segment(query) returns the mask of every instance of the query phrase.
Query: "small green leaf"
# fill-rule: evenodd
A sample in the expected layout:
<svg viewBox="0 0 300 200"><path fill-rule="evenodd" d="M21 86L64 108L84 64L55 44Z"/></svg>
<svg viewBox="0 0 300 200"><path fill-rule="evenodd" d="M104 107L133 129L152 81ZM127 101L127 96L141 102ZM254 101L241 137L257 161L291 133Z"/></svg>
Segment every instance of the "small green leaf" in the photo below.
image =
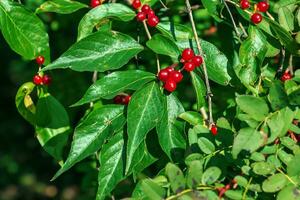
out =
<svg viewBox="0 0 300 200"><path fill-rule="evenodd" d="M203 172L203 163L199 160L195 160L188 163L188 169L186 177L187 181L187 186L190 188L194 188L198 186L201 182L201 180Z"/></svg>
<svg viewBox="0 0 300 200"><path fill-rule="evenodd" d="M293 12L288 8L290 7L280 7L278 12L278 16L279 24L288 31L290 31L290 32L294 30L294 17Z"/></svg>
<svg viewBox="0 0 300 200"><path fill-rule="evenodd" d="M195 72L191 72L191 78L192 82L197 98L197 110L199 110L206 105L206 87L203 81Z"/></svg>
<svg viewBox="0 0 300 200"><path fill-rule="evenodd" d="M290 162L288 162L287 167L287 172L289 176L299 176L300 172L300 167L299 169L300 163L300 155L298 154L294 156Z"/></svg>
<svg viewBox="0 0 300 200"><path fill-rule="evenodd" d="M156 28L164 35L171 39L175 40L173 41L178 41L187 40L187 41L192 38L192 33L191 29L186 26L179 24L167 22L160 22L157 26ZM186 48L181 46L180 46L180 48Z"/></svg>
<svg viewBox="0 0 300 200"><path fill-rule="evenodd" d="M212 183L216 182L221 175L222 172L221 171L218 167L211 167L209 168L203 173L202 178L202 184L207 185L214 184Z"/></svg>
<svg viewBox="0 0 300 200"><path fill-rule="evenodd" d="M92 34L76 43L72 46L56 60L52 63L46 66L43 70L62 69L69 68L76 71L95 71L102 72L110 70L118 69L128 63L131 58L132 58L144 48L140 45L132 38L127 35L121 33L108 31L110 32L100 31Z"/></svg>
<svg viewBox="0 0 300 200"><path fill-rule="evenodd" d="M278 81L277 81L273 83L270 89L268 97L269 102L270 102L273 109L274 110L278 110L283 108L287 106L288 106L288 97L286 93L285 92L283 85Z"/></svg>
<svg viewBox="0 0 300 200"><path fill-rule="evenodd" d="M207 10L210 15L218 22L224 21L223 20L219 15L221 9L222 10L223 5L221 1L222 0L202 0L203 5Z"/></svg>
<svg viewBox="0 0 300 200"><path fill-rule="evenodd" d="M196 126L194 125L203 124L203 119L201 114L197 112L193 111L188 111L183 113L182 112L179 116L179 118L180 118L186 121L190 124Z"/></svg>
<svg viewBox="0 0 300 200"><path fill-rule="evenodd" d="M146 196L151 200L160 200L164 199L166 192L165 190L156 183L149 179L143 179L141 183L141 189Z"/></svg>
<svg viewBox="0 0 300 200"><path fill-rule="evenodd" d="M206 154L210 154L214 152L215 151L215 147L214 145L211 141L204 137L200 137L198 140L198 145L201 150L202 151Z"/></svg>
<svg viewBox="0 0 300 200"><path fill-rule="evenodd" d="M254 173L258 174L259 175L265 175L272 174L276 170L274 166L267 162L257 162L252 165L252 166Z"/></svg>
<svg viewBox="0 0 300 200"><path fill-rule="evenodd" d="M36 13L49 12L53 12L63 14L69 14L77 11L83 8L88 8L88 6L87 5L76 1L70 0L49 0L45 2L36 9Z"/></svg>
<svg viewBox="0 0 300 200"><path fill-rule="evenodd" d="M285 200L289 199L294 200L300 200L300 192L299 188L295 187L297 186L289 185L291 186L288 186L284 188L279 192L277 196L277 200Z"/></svg>
<svg viewBox="0 0 300 200"><path fill-rule="evenodd" d="M285 176L282 174L275 174L273 175L267 179L262 183L262 187L263 191L269 193L273 193L278 191L285 187L286 183L287 185L287 180Z"/></svg>
<svg viewBox="0 0 300 200"><path fill-rule="evenodd" d="M166 170L166 174L169 180L171 188L174 193L177 193L185 189L185 179L182 171L175 165L171 163L168 163L165 170Z"/></svg>

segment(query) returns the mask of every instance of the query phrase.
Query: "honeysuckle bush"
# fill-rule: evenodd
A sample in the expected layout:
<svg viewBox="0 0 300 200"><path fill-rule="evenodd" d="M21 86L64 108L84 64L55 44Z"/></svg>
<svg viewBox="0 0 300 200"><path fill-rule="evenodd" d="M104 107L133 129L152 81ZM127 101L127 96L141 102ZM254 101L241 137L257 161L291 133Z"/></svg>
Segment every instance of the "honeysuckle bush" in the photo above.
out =
<svg viewBox="0 0 300 200"><path fill-rule="evenodd" d="M60 69L55 76L59 76L69 70L77 72L79 77L89 75L93 81L75 102L74 97L64 96L65 90L76 90L76 78L62 81L49 84L40 79L29 80L20 87L16 95L16 106L21 116L34 127L36 137L44 151L53 157L59 169L51 179L55 182L74 166L81 166L86 183L98 180L96 184L87 184L95 190L94 199L118 198L151 199L300 199L300 149L298 144L300 131L298 123L300 116L300 71L297 67L300 53L300 15L299 0L266 1L270 6L267 12L260 12L258 1L250 1L250 8L241 8L238 0L167 1L151 0L142 0L141 4L151 6L159 20L149 23L140 15L136 21L137 10L131 6L132 1L110 1L94 2L81 2L66 0L52 0L36 5L26 1L19 2L0 0L0 30L10 48L27 62L43 55L46 61L32 64L41 78ZM78 17L78 32L73 44L59 56L50 56L48 15L59 16L60 20L73 15ZM169 92L165 84L156 75L168 66L180 71L185 76L174 92ZM182 60L182 50L190 48L203 59L203 65L187 72ZM80 113L80 119L70 118L70 110L79 108L85 111ZM50 91L52 86L64 84L70 82L70 89ZM74 99L70 108L57 100L56 95L65 97L60 100ZM115 102L114 98L121 95L128 96L127 102ZM79 10L84 14L79 18L76 14ZM261 14L262 21L256 17Z"/></svg>

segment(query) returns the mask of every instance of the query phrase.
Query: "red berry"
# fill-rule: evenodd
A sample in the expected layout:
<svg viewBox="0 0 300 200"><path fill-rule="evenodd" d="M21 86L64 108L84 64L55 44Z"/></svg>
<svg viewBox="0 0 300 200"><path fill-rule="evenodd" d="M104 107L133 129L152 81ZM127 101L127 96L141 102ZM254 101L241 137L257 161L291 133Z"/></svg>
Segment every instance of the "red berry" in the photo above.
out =
<svg viewBox="0 0 300 200"><path fill-rule="evenodd" d="M192 59L192 61L196 67L200 67L198 66L202 65L203 61L203 58L200 56L194 56Z"/></svg>
<svg viewBox="0 0 300 200"><path fill-rule="evenodd" d="M143 12L147 14L148 14L151 9L152 8L148 5L146 4L142 6L142 12Z"/></svg>
<svg viewBox="0 0 300 200"><path fill-rule="evenodd" d="M217 127L214 125L213 124L211 128L211 132L213 135L217 135L218 133Z"/></svg>
<svg viewBox="0 0 300 200"><path fill-rule="evenodd" d="M154 27L160 22L159 18L155 15L152 15L151 17L150 15L147 21L149 26Z"/></svg>
<svg viewBox="0 0 300 200"><path fill-rule="evenodd" d="M122 95L118 95L113 99L115 100L113 100L115 104L121 104L123 101L123 96Z"/></svg>
<svg viewBox="0 0 300 200"><path fill-rule="evenodd" d="M168 79L164 85L164 87L167 91L171 92L175 91L177 86L176 82L172 79Z"/></svg>
<svg viewBox="0 0 300 200"><path fill-rule="evenodd" d="M33 78L33 83L36 85L41 85L43 81L42 77L39 75L35 75Z"/></svg>
<svg viewBox="0 0 300 200"><path fill-rule="evenodd" d="M183 76L181 72L179 71L174 71L170 73L169 78L173 80L177 83L181 82L183 78Z"/></svg>
<svg viewBox="0 0 300 200"><path fill-rule="evenodd" d="M137 9L141 7L141 1L139 0L134 0L132 3L133 8Z"/></svg>
<svg viewBox="0 0 300 200"><path fill-rule="evenodd" d="M158 72L158 77L160 81L164 82L167 81L168 77L169 77L169 73L167 68L165 69L160 70L159 74Z"/></svg>
<svg viewBox="0 0 300 200"><path fill-rule="evenodd" d="M147 17L155 16L155 12L151 9L152 10L148 11L147 15L149 16Z"/></svg>
<svg viewBox="0 0 300 200"><path fill-rule="evenodd" d="M138 12L136 16L137 21L144 21L146 18L146 14L143 12Z"/></svg>
<svg viewBox="0 0 300 200"><path fill-rule="evenodd" d="M224 186L225 190L229 190L231 187L231 185L230 184L226 184L228 185L225 185L225 188Z"/></svg>
<svg viewBox="0 0 300 200"><path fill-rule="evenodd" d="M194 56L194 51L192 49L188 48L186 49L184 49L182 53L182 59L185 61L187 61L191 60Z"/></svg>
<svg viewBox="0 0 300 200"><path fill-rule="evenodd" d="M241 0L240 3L240 7L244 10L250 8L250 2L247 0Z"/></svg>
<svg viewBox="0 0 300 200"><path fill-rule="evenodd" d="M169 73L174 71L174 68L172 67L169 67L165 68Z"/></svg>
<svg viewBox="0 0 300 200"><path fill-rule="evenodd" d="M254 13L251 17L251 21L255 24L259 24L262 20L262 15L259 13Z"/></svg>
<svg viewBox="0 0 300 200"><path fill-rule="evenodd" d="M286 72L282 75L281 80L281 81L285 82L286 81L292 79L292 77L290 73L288 72Z"/></svg>
<svg viewBox="0 0 300 200"><path fill-rule="evenodd" d="M193 62L186 62L184 65L184 69L189 72L193 71L195 68L195 66Z"/></svg>
<svg viewBox="0 0 300 200"><path fill-rule="evenodd" d="M94 8L100 5L101 5L101 0L91 0L90 5L93 9Z"/></svg>
<svg viewBox="0 0 300 200"><path fill-rule="evenodd" d="M38 56L36 59L36 63L40 65L44 64L45 58L42 56Z"/></svg>
<svg viewBox="0 0 300 200"><path fill-rule="evenodd" d="M125 105L128 105L131 98L131 96L129 95L125 96L123 96L123 101L121 102Z"/></svg>
<svg viewBox="0 0 300 200"><path fill-rule="evenodd" d="M258 3L257 2L257 7L258 11L263 12L267 12L269 8L269 4L267 2L263 1Z"/></svg>
<svg viewBox="0 0 300 200"><path fill-rule="evenodd" d="M47 75L44 75L42 78L42 83L45 85L47 85L51 84L52 80L51 76Z"/></svg>

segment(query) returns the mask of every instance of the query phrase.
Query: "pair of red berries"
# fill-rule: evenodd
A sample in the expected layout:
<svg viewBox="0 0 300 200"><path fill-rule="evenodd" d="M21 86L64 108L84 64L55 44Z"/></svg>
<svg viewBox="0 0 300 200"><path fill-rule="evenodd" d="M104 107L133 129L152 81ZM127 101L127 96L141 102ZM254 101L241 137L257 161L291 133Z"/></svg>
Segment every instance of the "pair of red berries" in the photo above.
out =
<svg viewBox="0 0 300 200"><path fill-rule="evenodd" d="M145 4L143 7L140 0L134 0L132 4L133 8L138 9L142 6L140 11L137 13L136 17L137 21L139 21L141 22L147 19L147 22L150 27L155 27L160 21L159 19L149 5Z"/></svg>
<svg viewBox="0 0 300 200"><path fill-rule="evenodd" d="M255 5L255 12L251 17L251 21L255 24L259 24L262 20L263 18L261 14L257 12L256 11L257 9L260 12L267 12L269 8L269 6L268 2L264 1L262 1L260 2ZM250 8L250 2L247 0L241 0L240 3L240 7L244 10Z"/></svg>
<svg viewBox="0 0 300 200"><path fill-rule="evenodd" d="M158 79L164 83L164 89L170 92L172 92L176 90L177 86L178 83L182 81L183 77L182 73L180 71L176 71L173 67L167 67L167 68L160 70L160 72L158 74Z"/></svg>
<svg viewBox="0 0 300 200"><path fill-rule="evenodd" d="M130 95L117 95L114 99L114 103L117 104L128 105L129 101L130 101L131 97Z"/></svg>
<svg viewBox="0 0 300 200"><path fill-rule="evenodd" d="M200 67L201 66L203 62L203 58L200 56L196 56L193 50L189 48L185 49L184 49L182 53L180 62L184 63L184 69L189 72L194 70L196 67Z"/></svg>
<svg viewBox="0 0 300 200"><path fill-rule="evenodd" d="M281 80L281 81L285 82L286 81L292 79L292 75L288 72L286 72L282 75Z"/></svg>
<svg viewBox="0 0 300 200"><path fill-rule="evenodd" d="M91 0L90 3L90 7L94 8L100 5L101 5L101 0Z"/></svg>
<svg viewBox="0 0 300 200"><path fill-rule="evenodd" d="M33 79L33 83L36 85L48 85L52 82L52 78L48 75L41 76L38 74L34 76Z"/></svg>

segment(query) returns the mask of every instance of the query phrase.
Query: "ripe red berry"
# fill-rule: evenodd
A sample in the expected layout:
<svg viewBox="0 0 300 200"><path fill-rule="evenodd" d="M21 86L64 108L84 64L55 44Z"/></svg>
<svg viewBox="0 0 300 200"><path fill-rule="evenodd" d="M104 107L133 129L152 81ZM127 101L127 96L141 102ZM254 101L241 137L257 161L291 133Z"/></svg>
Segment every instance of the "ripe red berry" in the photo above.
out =
<svg viewBox="0 0 300 200"><path fill-rule="evenodd" d="M169 73L167 68L165 69L160 70L159 74L158 72L158 77L160 81L164 82L167 81L168 77L169 77Z"/></svg>
<svg viewBox="0 0 300 200"><path fill-rule="evenodd" d="M250 8L250 2L247 0L241 0L240 3L240 7L244 10Z"/></svg>
<svg viewBox="0 0 300 200"><path fill-rule="evenodd" d="M42 56L38 56L36 59L36 63L40 65L44 64L45 58Z"/></svg>
<svg viewBox="0 0 300 200"><path fill-rule="evenodd" d="M251 17L251 21L255 24L259 24L262 20L262 15L259 13L254 13Z"/></svg>
<svg viewBox="0 0 300 200"><path fill-rule="evenodd" d="M151 9L152 8L148 5L146 4L142 6L142 12L143 12L147 14L148 14Z"/></svg>
<svg viewBox="0 0 300 200"><path fill-rule="evenodd" d="M196 67L200 67L198 66L202 65L203 61L203 58L200 56L194 56L192 59L192 61Z"/></svg>
<svg viewBox="0 0 300 200"><path fill-rule="evenodd" d="M185 61L187 61L191 60L194 56L194 51L192 49L188 48L186 49L184 49L182 53L182 59Z"/></svg>
<svg viewBox="0 0 300 200"><path fill-rule="evenodd" d="M174 71L174 68L172 67L169 67L165 68L169 73Z"/></svg>
<svg viewBox="0 0 300 200"><path fill-rule="evenodd" d="M52 80L51 76L47 75L44 75L42 78L42 83L45 85L47 85L51 84Z"/></svg>
<svg viewBox="0 0 300 200"><path fill-rule="evenodd" d="M269 8L269 4L267 2L263 1L258 3L257 2L257 7L258 11L263 12L267 12Z"/></svg>
<svg viewBox="0 0 300 200"><path fill-rule="evenodd" d="M218 134L218 131L216 126L214 125L212 125L211 130L211 132L214 136Z"/></svg>
<svg viewBox="0 0 300 200"><path fill-rule="evenodd" d="M149 26L151 27L155 27L160 21L158 17L156 15L152 15L150 16L149 16L147 21Z"/></svg>
<svg viewBox="0 0 300 200"><path fill-rule="evenodd" d="M133 8L137 9L141 7L141 1L139 0L134 0L132 3Z"/></svg>
<svg viewBox="0 0 300 200"><path fill-rule="evenodd" d="M285 82L286 81L292 79L292 77L290 73L288 72L286 72L282 75L281 80L281 81Z"/></svg>
<svg viewBox="0 0 300 200"><path fill-rule="evenodd" d="M143 12L138 12L136 16L137 21L144 21L146 18L146 14Z"/></svg>
<svg viewBox="0 0 300 200"><path fill-rule="evenodd" d="M116 98L115 96L113 100L115 104L121 104L123 102L123 98L122 95L117 95Z"/></svg>
<svg viewBox="0 0 300 200"><path fill-rule="evenodd" d="M125 105L128 105L131 98L131 96L129 95L125 96L123 96L123 101L121 102Z"/></svg>
<svg viewBox="0 0 300 200"><path fill-rule="evenodd" d="M36 85L41 85L43 81L42 77L39 75L35 75L33 78L33 83Z"/></svg>
<svg viewBox="0 0 300 200"><path fill-rule="evenodd" d="M168 79L164 85L164 87L167 91L171 92L175 91L177 86L176 82L172 79Z"/></svg>
<svg viewBox="0 0 300 200"><path fill-rule="evenodd" d="M195 68L195 66L193 62L186 62L184 65L184 69L189 72L193 71Z"/></svg>
<svg viewBox="0 0 300 200"><path fill-rule="evenodd" d="M148 18L152 16L155 16L155 12L151 9L152 10L148 11L147 16L148 14Z"/></svg>
<svg viewBox="0 0 300 200"><path fill-rule="evenodd" d="M91 0L90 2L90 6L93 8L97 7L97 6L101 5L101 0Z"/></svg>
<svg viewBox="0 0 300 200"><path fill-rule="evenodd" d="M231 187L231 185L230 184L226 184L228 185L225 185L225 188L224 186L225 190L229 190Z"/></svg>
<svg viewBox="0 0 300 200"><path fill-rule="evenodd" d="M177 83L181 82L183 78L183 76L181 72L179 71L174 71L170 73L169 78L173 80Z"/></svg>

